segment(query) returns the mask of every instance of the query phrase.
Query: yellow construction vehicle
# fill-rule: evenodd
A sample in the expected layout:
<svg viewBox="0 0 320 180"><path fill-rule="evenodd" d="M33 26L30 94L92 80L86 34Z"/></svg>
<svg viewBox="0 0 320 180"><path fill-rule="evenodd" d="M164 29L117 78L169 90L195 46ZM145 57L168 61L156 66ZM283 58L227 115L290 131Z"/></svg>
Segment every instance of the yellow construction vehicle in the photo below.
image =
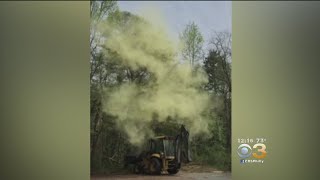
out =
<svg viewBox="0 0 320 180"><path fill-rule="evenodd" d="M167 172L170 174L174 174L178 173L181 167L181 163L187 163L192 161L190 156L189 143L189 133L182 124L179 135L173 136L160 136L149 139L148 144L148 150L144 151L138 156L126 156L126 160L125 160L127 164L133 164L135 173L155 174L159 175L159 174Z"/></svg>

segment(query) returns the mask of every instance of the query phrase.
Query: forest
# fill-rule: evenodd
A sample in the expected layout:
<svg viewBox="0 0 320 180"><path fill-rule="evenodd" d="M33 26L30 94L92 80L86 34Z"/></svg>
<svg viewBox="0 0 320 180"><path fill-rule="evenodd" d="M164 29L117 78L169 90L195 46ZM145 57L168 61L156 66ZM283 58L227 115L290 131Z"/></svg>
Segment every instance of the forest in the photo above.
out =
<svg viewBox="0 0 320 180"><path fill-rule="evenodd" d="M91 18L90 33L90 142L91 173L110 173L118 171L124 168L124 159L125 155L141 147L147 138L158 135L175 135L181 124L185 124L190 133L190 146L193 162L210 166L223 170L231 169L231 43L231 32L213 32L209 40L204 38L196 22L185 23L185 29L180 33L179 42L173 42L158 22L150 22L143 17L120 9L116 1L90 1ZM208 44L209 49L204 49L204 44Z"/></svg>

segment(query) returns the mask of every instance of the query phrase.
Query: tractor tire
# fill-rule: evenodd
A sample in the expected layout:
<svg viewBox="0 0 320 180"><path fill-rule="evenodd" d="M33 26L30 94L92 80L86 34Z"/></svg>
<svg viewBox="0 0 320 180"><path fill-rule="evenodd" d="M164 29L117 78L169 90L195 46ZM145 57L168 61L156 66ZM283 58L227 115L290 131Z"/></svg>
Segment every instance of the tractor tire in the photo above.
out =
<svg viewBox="0 0 320 180"><path fill-rule="evenodd" d="M177 174L179 171L179 169L175 168L171 169L169 169L167 170L169 174Z"/></svg>
<svg viewBox="0 0 320 180"><path fill-rule="evenodd" d="M150 165L149 170L150 174L156 175L160 175L161 173L161 164L160 160L156 158L152 158L150 161Z"/></svg>

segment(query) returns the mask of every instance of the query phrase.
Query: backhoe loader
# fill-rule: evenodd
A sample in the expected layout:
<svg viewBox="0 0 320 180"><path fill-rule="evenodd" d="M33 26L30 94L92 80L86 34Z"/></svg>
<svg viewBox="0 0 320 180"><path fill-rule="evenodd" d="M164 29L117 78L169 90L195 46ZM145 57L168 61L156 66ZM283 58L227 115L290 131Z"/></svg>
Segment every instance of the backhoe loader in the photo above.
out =
<svg viewBox="0 0 320 180"><path fill-rule="evenodd" d="M170 174L174 174L178 173L181 167L181 163L188 163L192 161L190 156L189 143L189 133L183 124L180 129L180 133L175 136L160 136L149 139L148 144L148 149L142 152L137 156L126 156L125 160L126 164L133 164L135 173L140 173L158 175L162 173L168 172Z"/></svg>

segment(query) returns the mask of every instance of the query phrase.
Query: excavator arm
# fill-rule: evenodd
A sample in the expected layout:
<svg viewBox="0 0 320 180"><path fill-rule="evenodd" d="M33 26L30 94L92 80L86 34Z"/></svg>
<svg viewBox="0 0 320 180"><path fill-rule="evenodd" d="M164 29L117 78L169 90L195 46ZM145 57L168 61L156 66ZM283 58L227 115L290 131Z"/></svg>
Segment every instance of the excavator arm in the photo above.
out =
<svg viewBox="0 0 320 180"><path fill-rule="evenodd" d="M179 133L176 137L175 145L176 143L175 152L176 153L175 155L177 163L180 164L181 162L188 163L192 161L191 156L189 144L189 133L185 127L184 125L181 125L180 131L180 135Z"/></svg>

